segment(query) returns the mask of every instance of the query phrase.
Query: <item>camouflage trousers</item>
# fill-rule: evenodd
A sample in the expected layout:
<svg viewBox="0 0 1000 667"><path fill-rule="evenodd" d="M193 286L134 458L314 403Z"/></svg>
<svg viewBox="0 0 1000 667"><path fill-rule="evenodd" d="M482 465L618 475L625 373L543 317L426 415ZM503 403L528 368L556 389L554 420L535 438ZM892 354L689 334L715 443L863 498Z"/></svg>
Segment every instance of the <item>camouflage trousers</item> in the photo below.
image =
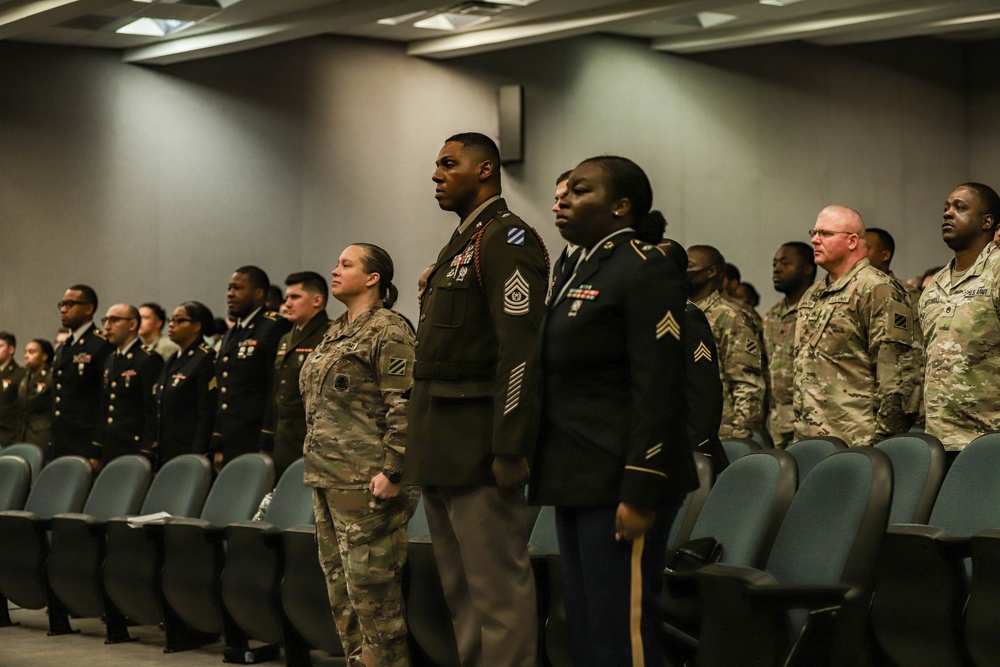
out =
<svg viewBox="0 0 1000 667"><path fill-rule="evenodd" d="M402 572L407 556L407 522L414 512L419 496L419 488L404 488L398 497L377 502L367 490L313 489L319 559L326 578L328 593L335 622L349 667L408 667L407 633L401 584Z"/></svg>

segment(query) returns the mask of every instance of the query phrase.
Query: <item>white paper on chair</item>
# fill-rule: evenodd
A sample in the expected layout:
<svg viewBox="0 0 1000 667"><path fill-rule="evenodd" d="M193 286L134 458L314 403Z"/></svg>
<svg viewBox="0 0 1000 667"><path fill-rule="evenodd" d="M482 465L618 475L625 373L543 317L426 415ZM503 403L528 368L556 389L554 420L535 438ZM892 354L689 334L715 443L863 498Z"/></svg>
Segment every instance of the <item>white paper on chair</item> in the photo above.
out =
<svg viewBox="0 0 1000 667"><path fill-rule="evenodd" d="M130 527L137 528L147 524L161 524L165 523L166 519L172 517L168 512L161 512L145 515L131 517L127 518L127 522Z"/></svg>

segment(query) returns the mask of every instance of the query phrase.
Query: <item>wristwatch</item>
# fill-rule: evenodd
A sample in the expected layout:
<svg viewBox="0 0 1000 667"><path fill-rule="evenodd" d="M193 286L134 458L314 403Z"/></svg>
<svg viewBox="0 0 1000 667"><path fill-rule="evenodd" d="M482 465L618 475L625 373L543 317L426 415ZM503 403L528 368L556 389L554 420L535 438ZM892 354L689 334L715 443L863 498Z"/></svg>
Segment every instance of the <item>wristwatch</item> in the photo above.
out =
<svg viewBox="0 0 1000 667"><path fill-rule="evenodd" d="M381 473L388 479L390 483L395 484L399 484L401 480L402 474L400 470L394 469L384 468Z"/></svg>

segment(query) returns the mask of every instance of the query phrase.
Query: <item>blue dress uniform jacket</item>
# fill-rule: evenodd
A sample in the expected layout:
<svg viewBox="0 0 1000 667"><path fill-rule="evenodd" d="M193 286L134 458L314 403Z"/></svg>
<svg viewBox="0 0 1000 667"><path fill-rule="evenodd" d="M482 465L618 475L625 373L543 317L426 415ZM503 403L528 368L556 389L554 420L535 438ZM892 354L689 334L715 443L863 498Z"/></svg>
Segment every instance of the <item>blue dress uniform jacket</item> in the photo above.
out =
<svg viewBox="0 0 1000 667"><path fill-rule="evenodd" d="M20 420L20 426L16 442L35 444L43 448L47 454L50 446L53 416L53 378L50 366L37 370L25 370L18 389L18 397Z"/></svg>
<svg viewBox="0 0 1000 667"><path fill-rule="evenodd" d="M17 438L20 428L18 401L18 389L25 370L12 360L0 373L0 446L4 446L18 442Z"/></svg>
<svg viewBox="0 0 1000 667"><path fill-rule="evenodd" d="M658 247L640 241L630 229L603 242L579 266L561 295L562 285L556 283L542 332L542 362L545 381L542 425L531 488L533 503L562 506L611 506L626 502L657 508L671 496L680 496L698 486L687 435L688 404L685 395L685 351L682 333L685 303L681 273Z"/></svg>
<svg viewBox="0 0 1000 667"><path fill-rule="evenodd" d="M275 463L276 477L280 476L288 466L303 455L303 445L306 434L306 415L299 385L299 376L305 360L319 344L332 323L324 309L318 313L299 330L293 328L280 339L275 361L275 377L274 400L275 418L274 443L272 455Z"/></svg>
<svg viewBox="0 0 1000 667"><path fill-rule="evenodd" d="M89 328L74 344L71 338L56 348L52 371L54 382L54 406L52 430L52 458L68 455L79 455L87 458L91 457L98 423L98 416L105 360L116 349L98 328Z"/></svg>
<svg viewBox="0 0 1000 667"><path fill-rule="evenodd" d="M718 435L722 419L723 405L723 389L715 340L705 313L696 305L688 300L685 307L684 341L685 345L687 398L689 406L688 429L688 438L694 450L707 456L711 462L714 475L721 473L730 463Z"/></svg>
<svg viewBox="0 0 1000 667"><path fill-rule="evenodd" d="M408 483L430 486L482 486L495 484L490 468L494 455L531 458L537 433L538 417L537 334L543 315L548 273L546 250L531 228L508 210L503 198L492 203L442 250L428 279L421 309L409 415L409 431L403 478Z"/></svg>
<svg viewBox="0 0 1000 667"><path fill-rule="evenodd" d="M164 363L159 354L147 352L136 342L123 357L115 353L111 354L105 363L100 413L93 457L101 460L106 464L120 456L130 454L142 454L153 458L153 444L156 440L157 414L156 386L160 379Z"/></svg>
<svg viewBox="0 0 1000 667"><path fill-rule="evenodd" d="M274 313L260 310L245 327L232 327L225 334L220 346L216 368L216 378L219 391L215 427L212 437L211 452L223 452L225 464L241 454L262 451L273 451L274 411L273 388L275 373L275 360L279 341L291 328L291 323Z"/></svg>
<svg viewBox="0 0 1000 667"><path fill-rule="evenodd" d="M158 469L175 456L187 453L206 453L210 443L216 408L215 351L203 342L195 342L188 348L170 357L164 365L157 389L158 416L157 425L157 440L154 448Z"/></svg>

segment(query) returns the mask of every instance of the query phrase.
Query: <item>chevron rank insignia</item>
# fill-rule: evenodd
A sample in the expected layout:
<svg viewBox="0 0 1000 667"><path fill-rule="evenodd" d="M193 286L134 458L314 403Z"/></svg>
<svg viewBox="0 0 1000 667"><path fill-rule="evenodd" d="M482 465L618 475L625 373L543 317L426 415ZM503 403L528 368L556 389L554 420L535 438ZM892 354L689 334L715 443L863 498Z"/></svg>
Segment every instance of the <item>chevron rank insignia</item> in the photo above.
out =
<svg viewBox="0 0 1000 667"><path fill-rule="evenodd" d="M512 245L521 246L525 246L525 229L512 226L507 228L507 244Z"/></svg>
<svg viewBox="0 0 1000 667"><path fill-rule="evenodd" d="M658 322L656 326L656 339L659 340L668 333L672 335L675 339L680 340L681 336L680 332L680 328L676 320L671 312L668 312L663 319Z"/></svg>
<svg viewBox="0 0 1000 667"><path fill-rule="evenodd" d="M529 290L529 286L527 282L516 268L512 275L506 280L504 290L504 312L509 315L516 316L524 315L528 314L530 305Z"/></svg>
<svg viewBox="0 0 1000 667"><path fill-rule="evenodd" d="M751 339L747 339L745 346L746 352L755 355L758 353L758 347L757 342Z"/></svg>
<svg viewBox="0 0 1000 667"><path fill-rule="evenodd" d="M712 354L710 349L703 340L694 351L694 362L698 362L704 360L710 362L712 361Z"/></svg>
<svg viewBox="0 0 1000 667"><path fill-rule="evenodd" d="M390 357L388 365L388 374L395 376L404 376L406 368L406 359Z"/></svg>

